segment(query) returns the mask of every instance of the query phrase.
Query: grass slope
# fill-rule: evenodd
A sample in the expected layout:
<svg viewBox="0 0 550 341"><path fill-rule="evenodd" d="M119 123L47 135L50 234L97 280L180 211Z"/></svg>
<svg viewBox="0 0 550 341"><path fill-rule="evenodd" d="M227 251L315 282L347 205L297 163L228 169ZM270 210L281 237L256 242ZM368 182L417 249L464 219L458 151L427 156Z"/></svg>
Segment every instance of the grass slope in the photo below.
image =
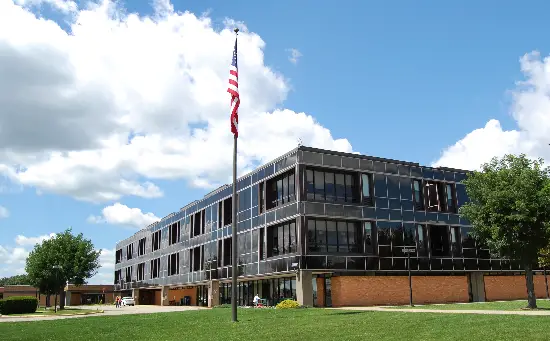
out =
<svg viewBox="0 0 550 341"><path fill-rule="evenodd" d="M0 323L0 333L2 341L21 340L91 341L96 340L210 340L244 340L248 339L269 340L437 340L548 340L550 321L549 317L433 314L419 313L405 313L397 311L373 312L314 309L286 310L239 310L239 324L230 323L230 309L216 309L211 310L153 314L90 317L50 321L44 321L9 323Z"/></svg>
<svg viewBox="0 0 550 341"><path fill-rule="evenodd" d="M451 310L505 310L507 311L518 310L518 311L527 306L527 300L521 300L519 301L493 302L473 303L458 304L424 305L415 306L412 308L419 309ZM550 301L541 299L537 299L537 304L538 308L542 310L550 310ZM409 309L412 307L406 306L400 306L396 307L387 307L393 309Z"/></svg>

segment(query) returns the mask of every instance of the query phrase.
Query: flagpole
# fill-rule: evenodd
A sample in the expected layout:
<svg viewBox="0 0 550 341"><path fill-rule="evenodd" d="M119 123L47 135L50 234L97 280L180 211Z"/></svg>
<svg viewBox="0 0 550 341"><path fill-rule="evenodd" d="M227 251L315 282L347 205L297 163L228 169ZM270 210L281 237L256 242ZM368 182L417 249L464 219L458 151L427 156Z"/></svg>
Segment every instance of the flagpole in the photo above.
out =
<svg viewBox="0 0 550 341"><path fill-rule="evenodd" d="M238 291L237 285L238 269L237 246L237 204L238 206L237 197L237 186L236 182L237 178L237 135L233 134L234 139L233 148L233 176L232 199L232 297L232 321L237 323L237 299ZM239 29L235 27L234 31L237 37L238 35Z"/></svg>

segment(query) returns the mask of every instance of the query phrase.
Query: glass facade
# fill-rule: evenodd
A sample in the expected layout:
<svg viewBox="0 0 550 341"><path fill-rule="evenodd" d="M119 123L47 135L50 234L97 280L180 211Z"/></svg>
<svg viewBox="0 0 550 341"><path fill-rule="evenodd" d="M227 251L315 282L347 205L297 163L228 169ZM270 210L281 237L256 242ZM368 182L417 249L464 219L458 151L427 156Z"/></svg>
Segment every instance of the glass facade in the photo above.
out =
<svg viewBox="0 0 550 341"><path fill-rule="evenodd" d="M268 306L273 306L285 299L291 299L296 300L296 280L294 276L290 277L283 277L259 280L247 281L242 281L238 283L238 297L237 301L239 306L253 306L253 299L256 294L262 299L266 300ZM231 283L221 283L219 293L220 304L231 304Z"/></svg>
<svg viewBox="0 0 550 341"><path fill-rule="evenodd" d="M493 258L485 247L477 244L469 235L470 223L458 216L458 209L468 201L462 180L466 178L466 172L452 169L424 167L413 163L301 147L237 180L237 227L238 263L235 268L244 284L258 276L269 277L293 276L296 269L322 270L335 273L368 271L384 273L406 270L406 257L402 248L416 247L416 251L411 260L411 266L415 271L455 272L476 270L491 271L512 271L520 269L515 261ZM200 200L193 202L116 245L115 282L125 288L184 284L197 285L212 280L230 280L234 268L231 260L232 186L222 186ZM247 301L251 291L258 290L256 281L252 288L243 284L242 299ZM280 285L269 284L269 288L279 288L275 297L280 296ZM283 296L286 297L287 284L283 284ZM295 290L290 281L289 292Z"/></svg>

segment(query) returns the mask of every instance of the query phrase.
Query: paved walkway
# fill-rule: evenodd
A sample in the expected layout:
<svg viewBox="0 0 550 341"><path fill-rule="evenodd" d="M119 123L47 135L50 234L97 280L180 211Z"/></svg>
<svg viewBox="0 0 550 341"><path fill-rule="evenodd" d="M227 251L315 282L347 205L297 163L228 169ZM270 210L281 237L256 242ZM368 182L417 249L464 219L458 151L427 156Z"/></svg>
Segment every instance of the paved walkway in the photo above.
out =
<svg viewBox="0 0 550 341"><path fill-rule="evenodd" d="M129 306L118 308L112 305L103 305L99 306L76 306L70 307L71 309L98 310L103 310L104 313L84 315L67 315L49 316L27 317L14 317L4 316L0 317L0 322L22 322L29 321L52 320L75 318L82 318L94 316L110 316L134 314L141 314L158 313L195 310L205 309L205 308L193 306L155 306L151 305Z"/></svg>
<svg viewBox="0 0 550 341"><path fill-rule="evenodd" d="M478 314L501 315L520 315L543 316L550 316L550 310L468 310L446 309L430 309L408 308L398 308L376 307L342 307L340 308L330 308L328 309L347 310L370 311L396 312L419 313L432 313L455 314Z"/></svg>

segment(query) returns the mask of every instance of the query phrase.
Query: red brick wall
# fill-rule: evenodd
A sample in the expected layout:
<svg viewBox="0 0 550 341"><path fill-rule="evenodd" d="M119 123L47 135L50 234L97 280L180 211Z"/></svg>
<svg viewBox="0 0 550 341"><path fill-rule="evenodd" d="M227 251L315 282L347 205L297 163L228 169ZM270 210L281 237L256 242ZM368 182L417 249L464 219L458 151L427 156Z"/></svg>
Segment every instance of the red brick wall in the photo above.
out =
<svg viewBox="0 0 550 341"><path fill-rule="evenodd" d="M527 291L526 287L525 276L520 275L518 276L484 276L486 299L487 301L527 299ZM543 275L535 275L534 277L535 291L536 298L546 298L546 289Z"/></svg>
<svg viewBox="0 0 550 341"><path fill-rule="evenodd" d="M333 306L360 306L383 305L396 305L409 303L409 288L407 276L341 276L337 277L332 277L332 300ZM455 302L469 302L467 276L413 276L412 284L413 286L413 302L417 304Z"/></svg>
<svg viewBox="0 0 550 341"><path fill-rule="evenodd" d="M184 296L190 296L191 300L190 305L196 305L197 303L197 297L196 299L197 290L194 286L193 288L179 289L174 290L172 289L169 290L166 305L170 301L174 300L179 303Z"/></svg>

